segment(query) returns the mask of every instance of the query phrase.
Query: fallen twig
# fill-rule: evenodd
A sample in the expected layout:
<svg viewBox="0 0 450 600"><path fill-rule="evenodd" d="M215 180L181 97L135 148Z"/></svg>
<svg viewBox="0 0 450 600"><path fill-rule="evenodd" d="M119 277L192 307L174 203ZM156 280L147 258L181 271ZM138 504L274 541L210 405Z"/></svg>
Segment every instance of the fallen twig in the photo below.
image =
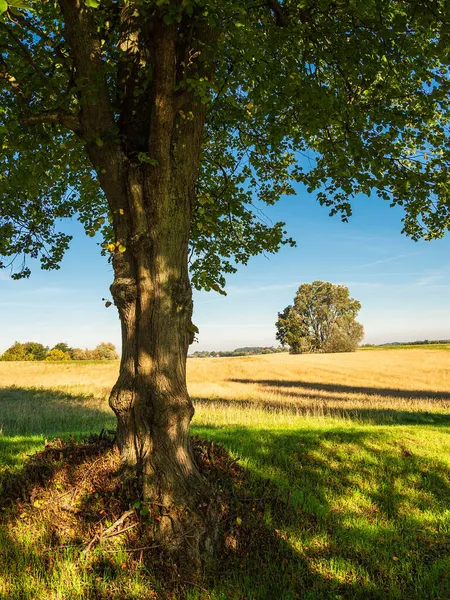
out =
<svg viewBox="0 0 450 600"><path fill-rule="evenodd" d="M107 535L103 535L100 540L100 542L104 539L106 539L122 534L127 531L137 526L138 524L139 523L134 523L129 526L116 532L111 533Z"/></svg>
<svg viewBox="0 0 450 600"><path fill-rule="evenodd" d="M130 516L135 513L134 509L131 509L126 512L110 526L106 530L101 529L100 533L95 534L94 536L86 546L83 553L87 553L91 548L96 541L98 541L100 545L103 540L114 536L119 535L138 525L138 523L135 523L130 526L123 529L117 532L115 530Z"/></svg>

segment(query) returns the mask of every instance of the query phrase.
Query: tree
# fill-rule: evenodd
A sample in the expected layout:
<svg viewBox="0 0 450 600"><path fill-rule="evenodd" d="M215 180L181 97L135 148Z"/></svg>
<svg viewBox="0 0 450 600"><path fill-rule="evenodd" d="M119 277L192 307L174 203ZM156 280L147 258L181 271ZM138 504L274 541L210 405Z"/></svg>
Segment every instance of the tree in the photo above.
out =
<svg viewBox="0 0 450 600"><path fill-rule="evenodd" d="M72 360L85 360L87 359L87 355L88 350L84 350L80 348L74 348L71 356Z"/></svg>
<svg viewBox="0 0 450 600"><path fill-rule="evenodd" d="M27 357L25 349L22 343L16 341L13 345L4 352L2 356L2 360L7 361L15 361L28 360L32 360L31 356Z"/></svg>
<svg viewBox="0 0 450 600"><path fill-rule="evenodd" d="M56 228L62 218L77 215L89 235L102 234L104 253L110 257L115 272L111 292L122 326L122 356L119 377L109 399L118 420L118 438L124 467L137 478L144 498L165 506L180 504L198 514L198 493L205 488L189 446L189 424L194 411L187 392L185 366L188 346L197 329L192 322L191 282L195 287L223 292L224 276L259 252L274 252L289 240L281 223L271 224L260 218L254 200L272 205L281 195L293 193L292 182L301 182L345 221L351 213L350 199L355 193L374 193L405 208L404 229L412 238L441 236L449 228L448 163L448 20L446 0L370 0L366 2L211 0L38 0L0 0L2 57L0 67L2 185L0 220L0 252L9 264L16 257L40 258L43 267L56 269L71 238ZM13 277L28 276L31 268L23 260ZM304 166L297 161L308 152ZM161 520L168 529L173 521Z"/></svg>
<svg viewBox="0 0 450 600"><path fill-rule="evenodd" d="M120 358L116 351L114 344L106 342L103 342L96 346L95 352L100 360L116 360Z"/></svg>
<svg viewBox="0 0 450 600"><path fill-rule="evenodd" d="M278 316L276 337L284 345L288 345L292 353L315 352L345 352L354 351L363 338L364 333L363 326L355 320L361 306L358 301L350 297L348 287L321 281L315 281L311 284L301 284L294 299L294 304L285 308Z"/></svg>
<svg viewBox="0 0 450 600"><path fill-rule="evenodd" d="M70 360L70 358L69 354L57 348L53 348L53 349L49 351L45 359L45 361L53 362L60 361L66 361Z"/></svg>
<svg viewBox="0 0 450 600"><path fill-rule="evenodd" d="M74 358L72 356L74 349L68 346L69 345L65 342L60 342L55 345L51 350L60 350L70 358Z"/></svg>
<svg viewBox="0 0 450 600"><path fill-rule="evenodd" d="M38 361L45 360L48 352L48 347L44 347L42 344L35 342L28 342L24 343L16 342L9 348L8 348L2 356L2 360L9 361Z"/></svg>

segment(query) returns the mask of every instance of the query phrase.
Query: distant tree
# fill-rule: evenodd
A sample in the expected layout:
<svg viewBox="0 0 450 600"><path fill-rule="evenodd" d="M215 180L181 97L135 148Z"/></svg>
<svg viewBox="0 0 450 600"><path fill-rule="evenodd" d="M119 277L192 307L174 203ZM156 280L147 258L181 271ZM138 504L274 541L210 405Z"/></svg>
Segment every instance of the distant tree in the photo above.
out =
<svg viewBox="0 0 450 600"><path fill-rule="evenodd" d="M28 358L26 358L25 353L24 345L21 343L16 341L11 347L6 350L2 356L2 360L6 361L10 361L31 360Z"/></svg>
<svg viewBox="0 0 450 600"><path fill-rule="evenodd" d="M319 352L347 352L355 350L364 335L363 326L355 320L361 306L358 301L350 297L348 287L321 281L315 281L311 284L302 284L297 292L292 306L288 306L278 314L276 338L284 345L288 345L292 353Z"/></svg>
<svg viewBox="0 0 450 600"><path fill-rule="evenodd" d="M48 348L37 342L31 342L21 343L16 341L10 348L8 348L2 356L2 360L9 361L40 361L45 359L48 352Z"/></svg>
<svg viewBox="0 0 450 600"><path fill-rule="evenodd" d="M80 348L75 348L72 350L71 357L72 355L72 360L85 360L86 358L86 351Z"/></svg>
<svg viewBox="0 0 450 600"><path fill-rule="evenodd" d="M352 317L340 317L332 327L328 338L323 344L322 348L323 352L331 353L336 352L350 352L355 351L357 346L364 336L364 327Z"/></svg>
<svg viewBox="0 0 450 600"><path fill-rule="evenodd" d="M116 351L114 344L107 342L101 342L94 350L77 348L71 349L71 358L74 360L116 360L120 357Z"/></svg>
<svg viewBox="0 0 450 600"><path fill-rule="evenodd" d="M45 359L47 355L48 351L48 347L46 347L40 343L34 342L27 342L23 344L25 351L26 355L32 356L31 360L41 361Z"/></svg>
<svg viewBox="0 0 450 600"><path fill-rule="evenodd" d="M116 360L120 358L113 343L103 342L96 346L94 351L97 355L96 358L102 360Z"/></svg>
<svg viewBox="0 0 450 600"><path fill-rule="evenodd" d="M69 346L68 344L64 342L60 342L53 346L52 350L60 350L64 353L68 355L69 358L72 358L72 356L74 349L70 347Z"/></svg>
<svg viewBox="0 0 450 600"><path fill-rule="evenodd" d="M283 346L289 346L291 352L295 353L310 352L312 349L309 344L308 327L293 306L289 305L280 313L278 313L278 319L276 323L277 331L276 337Z"/></svg>
<svg viewBox="0 0 450 600"><path fill-rule="evenodd" d="M49 361L53 362L60 361L66 361L70 360L70 356L69 353L65 352L60 349L56 348L53 348L53 349L49 351L45 359L45 361Z"/></svg>

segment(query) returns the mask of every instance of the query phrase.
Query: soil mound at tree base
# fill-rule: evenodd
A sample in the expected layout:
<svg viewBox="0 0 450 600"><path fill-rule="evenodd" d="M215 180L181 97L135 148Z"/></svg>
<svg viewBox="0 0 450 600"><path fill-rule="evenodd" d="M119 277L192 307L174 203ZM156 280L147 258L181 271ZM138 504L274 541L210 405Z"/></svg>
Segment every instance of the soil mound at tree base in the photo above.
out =
<svg viewBox="0 0 450 600"><path fill-rule="evenodd" d="M102 579L113 580L119 569L125 570L128 578L134 576L148 578L145 598L184 598L189 588L195 587L202 597L208 598L207 587L230 566L255 554L268 556L274 552L279 542L273 532L269 532L260 519L266 503L276 501L272 484L266 482L263 499L252 496L247 474L222 446L196 438L192 440L199 468L213 490L218 505L218 552L204 565L201 574L189 577L189 565L177 564L156 539L155 534L159 521L167 516L163 507L142 502L135 487L121 476L119 453L114 441L101 434L81 443L57 440L47 443L44 450L31 456L20 474L5 474L1 480L0 525L7 532L12 546L20 547L17 532L25 527L33 543L34 551L39 557L38 563L24 567L50 571L57 568L62 556L70 554L75 568L89 569L94 575L85 592L85 598L139 598L137 594L129 595L119 584L105 588L100 584ZM123 559L118 567L116 558L119 554Z"/></svg>

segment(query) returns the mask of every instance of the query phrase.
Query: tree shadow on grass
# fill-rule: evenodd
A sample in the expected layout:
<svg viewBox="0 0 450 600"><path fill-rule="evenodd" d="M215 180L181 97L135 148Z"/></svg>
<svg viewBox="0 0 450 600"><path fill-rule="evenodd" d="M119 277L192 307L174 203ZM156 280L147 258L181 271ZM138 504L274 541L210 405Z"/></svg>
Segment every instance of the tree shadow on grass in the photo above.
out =
<svg viewBox="0 0 450 600"><path fill-rule="evenodd" d="M352 394L401 398L413 400L425 399L427 400L450 401L450 392L443 391L421 390L409 390L390 388L385 388L358 386L352 386L340 384L327 384L314 382L291 380L263 380L234 378L229 380L230 382L258 385L273 388L287 387L330 392L338 394Z"/></svg>
<svg viewBox="0 0 450 600"><path fill-rule="evenodd" d="M338 396L322 398L314 397L302 402L293 400L292 395L288 394L285 400L245 399L245 400L221 398L192 397L194 406L203 406L207 408L214 406L236 409L257 409L269 412L290 414L300 416L323 416L346 419L374 424L421 425L450 426L450 414L433 412L422 410L403 410L387 408L364 408L347 406L350 401ZM330 406L328 402L338 402L341 406Z"/></svg>
<svg viewBox="0 0 450 600"><path fill-rule="evenodd" d="M43 450L46 440L70 438L80 439L92 433L114 427L115 421L112 412L101 410L102 401L81 395L76 395L61 391L39 388L22 388L14 386L10 388L0 388L0 496L0 504L6 500L9 504L14 501L14 488L20 489L25 498L31 488L52 477L54 469L45 464L21 474L20 469L26 460L39 450ZM19 470L17 477L13 477L15 470Z"/></svg>
<svg viewBox="0 0 450 600"><path fill-rule="evenodd" d="M274 548L278 547L273 534L289 549L286 559L276 560L276 551L265 559L260 556L247 557L240 565L241 576L238 570L228 572L228 586L241 586L242 595L222 597L239 598L303 598L312 599L359 598L438 599L450 597L450 542L445 516L450 508L450 484L447 464L416 455L405 449L402 439L395 444L383 444L382 433L341 429L332 431L299 429L294 431L198 426L198 434L221 444L246 461L251 472L252 497L259 498L259 516L270 536ZM253 560L263 561L265 567L254 572L255 591L246 597L242 584L246 571L251 572ZM286 576L276 570L286 569Z"/></svg>
<svg viewBox="0 0 450 600"><path fill-rule="evenodd" d="M111 483L121 490L121 481L118 474L118 458L113 447L113 440L91 435L91 442L85 443L55 441L40 453L35 454L24 466L20 472L3 474L0 501L0 597L10 600L31 600L55 596L74 599L132 598L136 596L112 593L110 579L117 579L119 561L94 553L87 558L83 555L84 545L83 540L106 517L114 519L129 507L129 502L124 505L122 498L128 499L127 494L112 496ZM106 469L108 476L104 479L106 486L97 489L89 483L93 478L102 481L100 474ZM110 514L101 517L102 497L108 499L108 506L112 509ZM5 596L1 596L1 590L6 590ZM87 485L90 491L83 489Z"/></svg>
<svg viewBox="0 0 450 600"><path fill-rule="evenodd" d="M7 583L7 600L28 600L52 594L58 584L58 573L71 572L74 578L83 572L84 588L77 594L68 581L60 591L64 597L127 600L152 598L178 600L186 598L268 599L276 598L291 600L302 597L305 590L318 585L321 578L310 573L308 565L262 517L269 512L276 521L278 513L285 514L286 508L274 485L264 481L256 488L248 488L246 473L235 466L226 453L216 445L200 444L196 441L196 452L208 457L206 475L224 503L225 514L221 518L222 547L218 558L206 568L200 585L195 585L190 589L190 581L177 581L178 569L174 568L170 574L162 564L159 551L127 555L123 552L119 564L116 559L117 547L95 548L83 556L87 543L55 536L55 517L47 516L48 504L40 500L42 491L51 490L59 473L64 472L70 481L77 473L77 467L87 460L102 459L97 447L73 445L49 447L36 461L26 465L22 473L14 475L7 491L8 510L0 513L0 574ZM85 496L75 516L80 530L94 526L91 517L93 505L98 509L97 519L104 511L115 490L98 489ZM136 572L141 566L141 592L131 592L127 571ZM27 539L19 538L22 523L27 528ZM132 547L146 545L144 539L133 539ZM105 442L104 451L108 452L112 447ZM129 505L122 505L121 512L129 509ZM75 491L69 487L69 497ZM73 549L67 552L68 543Z"/></svg>

